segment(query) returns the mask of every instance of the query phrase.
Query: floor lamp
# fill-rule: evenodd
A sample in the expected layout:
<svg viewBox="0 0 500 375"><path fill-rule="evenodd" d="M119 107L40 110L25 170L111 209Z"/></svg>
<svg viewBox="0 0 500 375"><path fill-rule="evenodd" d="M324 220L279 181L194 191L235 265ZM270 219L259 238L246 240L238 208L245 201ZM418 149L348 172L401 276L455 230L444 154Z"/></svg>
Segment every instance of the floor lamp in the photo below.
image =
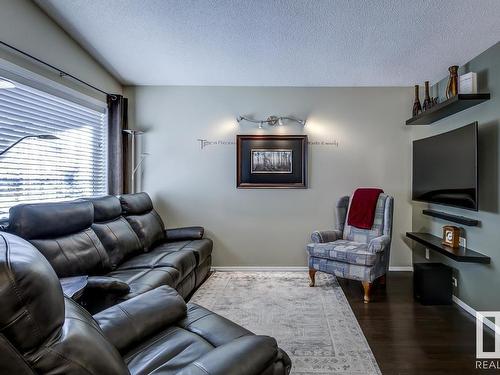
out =
<svg viewBox="0 0 500 375"><path fill-rule="evenodd" d="M28 135L20 138L2 151L0 151L0 157L18 144L27 139L31 138L35 138L47 140L53 140L60 139L60 138L54 135L46 134L41 134L37 135Z"/></svg>
<svg viewBox="0 0 500 375"><path fill-rule="evenodd" d="M147 154L141 152L141 160L136 165L137 136L144 134L145 132L141 130L126 129L122 131L127 134L130 138L131 150L131 167L130 171L131 180L130 193L135 193L136 188L135 185L135 175L138 169L143 162Z"/></svg>

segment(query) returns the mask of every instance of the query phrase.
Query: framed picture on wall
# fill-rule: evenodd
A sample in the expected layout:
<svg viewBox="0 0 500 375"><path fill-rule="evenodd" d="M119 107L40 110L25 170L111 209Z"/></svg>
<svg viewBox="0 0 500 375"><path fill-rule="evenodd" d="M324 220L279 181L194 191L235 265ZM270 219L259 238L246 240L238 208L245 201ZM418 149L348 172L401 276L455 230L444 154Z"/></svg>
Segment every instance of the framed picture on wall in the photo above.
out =
<svg viewBox="0 0 500 375"><path fill-rule="evenodd" d="M237 135L237 188L243 188L247 189L258 188L307 188L307 135Z"/></svg>

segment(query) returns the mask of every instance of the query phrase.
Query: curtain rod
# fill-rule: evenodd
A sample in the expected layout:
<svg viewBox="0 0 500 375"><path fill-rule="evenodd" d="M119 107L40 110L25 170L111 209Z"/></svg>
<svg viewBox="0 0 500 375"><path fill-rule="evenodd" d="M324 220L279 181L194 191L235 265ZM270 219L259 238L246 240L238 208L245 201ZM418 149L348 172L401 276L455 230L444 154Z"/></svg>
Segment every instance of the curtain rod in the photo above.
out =
<svg viewBox="0 0 500 375"><path fill-rule="evenodd" d="M108 96L113 100L115 100L117 96L115 94L111 94L92 85L78 78L73 75L66 72L34 56L0 40L0 44L5 46L29 58L54 70L58 72L61 78L65 77L69 77L78 82L91 88L92 89Z"/></svg>

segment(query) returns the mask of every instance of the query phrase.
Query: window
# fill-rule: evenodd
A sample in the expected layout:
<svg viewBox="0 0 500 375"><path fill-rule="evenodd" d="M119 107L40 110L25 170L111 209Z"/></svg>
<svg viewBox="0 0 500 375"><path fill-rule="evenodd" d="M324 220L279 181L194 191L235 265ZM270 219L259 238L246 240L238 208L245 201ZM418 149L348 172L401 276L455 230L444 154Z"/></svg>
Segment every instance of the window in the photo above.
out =
<svg viewBox="0 0 500 375"><path fill-rule="evenodd" d="M20 138L29 135L51 134L60 139L49 139L27 138L4 154L0 156L0 218L7 218L9 208L20 203L68 200L88 196L107 195L107 122L105 110L99 111L57 97L21 84L15 83L16 87L11 89L0 89L0 152Z"/></svg>

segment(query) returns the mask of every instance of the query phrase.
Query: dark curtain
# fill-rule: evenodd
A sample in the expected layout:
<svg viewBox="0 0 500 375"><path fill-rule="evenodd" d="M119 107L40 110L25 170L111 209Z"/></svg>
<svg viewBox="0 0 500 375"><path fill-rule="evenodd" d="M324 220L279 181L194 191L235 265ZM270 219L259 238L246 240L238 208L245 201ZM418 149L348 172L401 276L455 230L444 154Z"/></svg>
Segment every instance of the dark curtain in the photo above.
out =
<svg viewBox="0 0 500 375"><path fill-rule="evenodd" d="M108 95L107 99L108 105L108 190L109 194L116 195L126 193L128 188L126 185L127 180L127 139L124 135L123 130L128 128L128 99L120 95Z"/></svg>

